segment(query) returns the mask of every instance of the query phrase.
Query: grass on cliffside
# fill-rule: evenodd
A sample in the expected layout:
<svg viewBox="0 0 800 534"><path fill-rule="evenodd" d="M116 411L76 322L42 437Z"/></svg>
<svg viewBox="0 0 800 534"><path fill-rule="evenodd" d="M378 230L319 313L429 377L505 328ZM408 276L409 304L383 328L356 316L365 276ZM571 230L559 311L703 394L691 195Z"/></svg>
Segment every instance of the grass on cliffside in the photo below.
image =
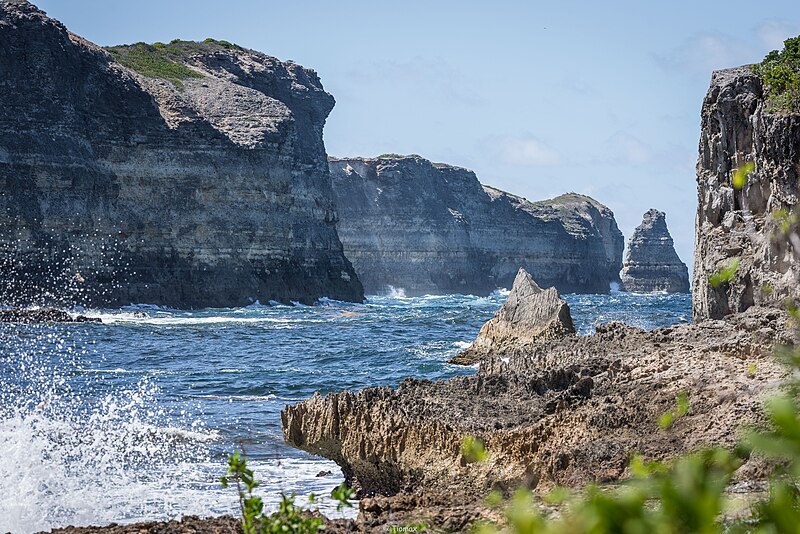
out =
<svg viewBox="0 0 800 534"><path fill-rule="evenodd" d="M106 48L112 55L116 61L146 77L165 79L181 88L183 80L190 78L203 78L202 74L188 67L185 63L192 55L215 52L221 49L230 50L243 50L239 46L223 40L217 40L209 38L202 42L174 40L167 44L159 42L148 44L142 42L131 45L121 45Z"/></svg>
<svg viewBox="0 0 800 534"><path fill-rule="evenodd" d="M770 52L760 64L754 66L753 71L760 75L768 92L769 111L800 112L800 36L785 40L783 50Z"/></svg>

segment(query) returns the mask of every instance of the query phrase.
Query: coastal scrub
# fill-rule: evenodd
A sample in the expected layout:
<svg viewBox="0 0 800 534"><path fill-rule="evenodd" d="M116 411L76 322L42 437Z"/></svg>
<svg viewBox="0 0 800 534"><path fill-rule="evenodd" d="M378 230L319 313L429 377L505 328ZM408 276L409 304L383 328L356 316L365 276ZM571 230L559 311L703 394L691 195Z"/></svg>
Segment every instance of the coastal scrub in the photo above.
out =
<svg viewBox="0 0 800 534"><path fill-rule="evenodd" d="M768 92L768 103L770 111L776 111L793 113L800 111L800 36L785 40L783 50L779 51L775 50L771 51L760 64L754 65L753 70L761 77Z"/></svg>

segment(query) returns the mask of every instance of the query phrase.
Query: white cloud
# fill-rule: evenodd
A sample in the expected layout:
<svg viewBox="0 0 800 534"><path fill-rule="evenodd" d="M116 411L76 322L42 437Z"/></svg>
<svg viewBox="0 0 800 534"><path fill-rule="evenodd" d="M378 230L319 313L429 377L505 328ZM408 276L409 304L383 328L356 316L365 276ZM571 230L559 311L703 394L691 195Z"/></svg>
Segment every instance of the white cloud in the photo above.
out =
<svg viewBox="0 0 800 534"><path fill-rule="evenodd" d="M650 162L653 158L652 149L645 143L636 137L631 135L620 132L611 137L609 141L615 154L616 154L618 159L625 163L632 164L645 164Z"/></svg>
<svg viewBox="0 0 800 534"><path fill-rule="evenodd" d="M445 59L415 56L404 60L387 60L379 62L364 62L356 63L344 73L348 81L366 85L405 87L420 97L433 98L451 104L455 102L465 105L474 106L486 104L484 98L471 88L474 84L472 79Z"/></svg>
<svg viewBox="0 0 800 534"><path fill-rule="evenodd" d="M759 60L762 55L751 46L739 39L726 34L716 33L701 33L687 39L678 47L666 53L653 55L656 63L667 71L681 71L693 74L709 75L712 70L732 67L753 62Z"/></svg>
<svg viewBox="0 0 800 534"><path fill-rule="evenodd" d="M494 156L504 163L511 165L523 167L546 166L557 165L560 161L559 154L545 142L532 135L506 136L487 139L486 144Z"/></svg>
<svg viewBox="0 0 800 534"><path fill-rule="evenodd" d="M778 50L782 49L784 41L788 38L796 36L800 33L800 24L792 21L778 20L769 20L763 22L757 26L755 30L758 37L769 50Z"/></svg>

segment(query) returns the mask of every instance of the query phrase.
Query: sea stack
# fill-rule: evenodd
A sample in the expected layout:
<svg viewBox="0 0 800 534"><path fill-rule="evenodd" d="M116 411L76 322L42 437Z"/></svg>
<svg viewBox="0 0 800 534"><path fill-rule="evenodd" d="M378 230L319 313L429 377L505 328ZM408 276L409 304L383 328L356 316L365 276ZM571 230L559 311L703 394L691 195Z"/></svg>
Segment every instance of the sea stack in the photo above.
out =
<svg viewBox="0 0 800 534"><path fill-rule="evenodd" d="M520 350L529 344L541 340L559 339L576 332L568 305L559 295L555 288L541 289L530 275L524 269L520 269L516 277L511 291L506 301L494 317L484 324L474 342L464 351L452 359L449 363L472 364L491 354L510 354Z"/></svg>
<svg viewBox="0 0 800 534"><path fill-rule="evenodd" d="M665 219L665 213L651 208L644 214L642 223L636 228L628 243L628 248L621 276L623 291L642 293L660 292L675 293L689 293L689 279L687 266L680 260L674 248L673 240L668 230Z"/></svg>

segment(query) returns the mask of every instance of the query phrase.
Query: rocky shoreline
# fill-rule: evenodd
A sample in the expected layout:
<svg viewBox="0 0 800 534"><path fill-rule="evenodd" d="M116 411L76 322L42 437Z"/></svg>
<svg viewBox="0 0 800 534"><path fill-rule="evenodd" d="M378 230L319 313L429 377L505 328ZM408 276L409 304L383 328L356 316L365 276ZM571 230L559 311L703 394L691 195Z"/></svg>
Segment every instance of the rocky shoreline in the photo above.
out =
<svg viewBox="0 0 800 534"><path fill-rule="evenodd" d="M520 485L541 493L556 485L579 488L589 483L613 483L629 476L628 466L634 453L648 459L668 459L708 446L733 447L744 428L764 422L763 402L786 382L788 369L774 357L777 348L798 345L795 329L782 306L798 302L798 253L777 228L775 210L792 210L797 203L796 170L800 160L799 115L766 113L760 79L747 67L715 72L703 108L698 176L698 205L693 302L694 324L645 331L619 323L597 325L594 335L578 337L569 331L557 293L546 294L520 272L506 304L484 327L460 363L479 362L477 374L438 382L407 379L396 388L376 388L318 396L284 409L282 416L285 439L294 446L337 461L348 480L363 496L359 520L373 525L400 515L437 524L466 507L474 519L483 513L481 501L492 489L507 493ZM685 289L685 279L660 212L649 212L629 256L628 289ZM737 471L733 481L751 485L766 476L763 460L751 456ZM480 440L489 459L473 464L461 451L465 438ZM753 159L758 162L744 187L732 185L735 171ZM679 399L686 403L684 416L662 425L663 415L674 412ZM661 259L639 270L649 259L635 257L648 249Z"/></svg>

